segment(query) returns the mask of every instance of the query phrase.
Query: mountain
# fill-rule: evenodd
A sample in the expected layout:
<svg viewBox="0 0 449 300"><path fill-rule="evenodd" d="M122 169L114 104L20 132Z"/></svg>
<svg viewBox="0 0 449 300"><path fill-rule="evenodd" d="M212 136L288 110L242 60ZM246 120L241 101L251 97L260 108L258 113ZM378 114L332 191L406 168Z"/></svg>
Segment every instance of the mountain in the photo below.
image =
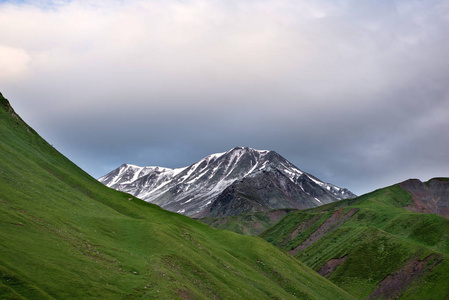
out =
<svg viewBox="0 0 449 300"><path fill-rule="evenodd" d="M117 190L129 193L148 202L156 204L165 209L193 217L234 215L246 212L265 211L277 208L296 208L301 209L314 207L342 199L356 197L350 191L322 181L311 175L300 170L276 152L265 150L261 151L246 147L237 147L223 153L212 154L192 165L184 168L172 169L157 167L141 167L133 165L124 164L98 180L104 184Z"/></svg>
<svg viewBox="0 0 449 300"><path fill-rule="evenodd" d="M407 299L449 299L449 220L447 216L447 208L449 204L449 178L435 178L423 183L417 179L410 180L351 199L343 200L304 211L290 211L278 222L259 235L263 238L289 253L358 299L393 299L401 297ZM240 228L228 217L223 220L215 219L213 223L228 229ZM246 222L245 227L252 227ZM252 217L246 216L247 221Z"/></svg>
<svg viewBox="0 0 449 300"><path fill-rule="evenodd" d="M44 140L16 114L6 99L0 93L0 299L129 299L146 298L169 299L292 299L297 298L320 299L351 299L351 296L298 261L262 239L218 230L182 215L173 213L124 193L107 188L75 165Z"/></svg>

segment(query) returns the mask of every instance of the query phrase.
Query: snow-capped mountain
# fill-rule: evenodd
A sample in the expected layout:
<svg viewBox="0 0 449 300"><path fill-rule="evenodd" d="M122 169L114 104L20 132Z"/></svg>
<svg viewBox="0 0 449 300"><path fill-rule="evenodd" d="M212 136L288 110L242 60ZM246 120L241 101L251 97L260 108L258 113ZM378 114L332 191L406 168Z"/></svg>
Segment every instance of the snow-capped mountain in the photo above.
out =
<svg viewBox="0 0 449 300"><path fill-rule="evenodd" d="M252 149L247 147L237 147L225 152L210 155L196 163L184 168L173 169L158 167L141 167L128 164L124 164L98 180L104 184L114 189L129 193L141 199L158 205L165 209L194 217L213 215L217 216L235 214L243 212L266 210L283 207L308 208L343 199L356 196L348 190L323 182L311 175L300 170L277 153L273 151ZM235 206L236 197L243 199L252 196L244 194L251 189L256 204L245 203L244 209L230 209L230 205ZM219 208L226 206L227 213L221 212ZM239 193L231 193L232 188ZM213 205L217 199L221 200Z"/></svg>

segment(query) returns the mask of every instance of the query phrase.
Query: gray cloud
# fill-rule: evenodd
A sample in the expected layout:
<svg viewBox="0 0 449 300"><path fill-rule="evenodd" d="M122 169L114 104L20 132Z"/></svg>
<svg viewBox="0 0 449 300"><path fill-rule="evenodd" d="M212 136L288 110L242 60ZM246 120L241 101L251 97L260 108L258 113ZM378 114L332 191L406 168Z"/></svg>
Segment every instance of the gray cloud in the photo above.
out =
<svg viewBox="0 0 449 300"><path fill-rule="evenodd" d="M186 166L211 153L225 151L237 145L276 150L300 168L328 181L361 193L413 177L425 180L434 176L449 176L448 152L449 78L449 5L438 1L275 1L225 1L221 0L155 1L81 1L33 1L0 3L0 80L2 93L11 100L17 111L50 142L92 175L98 177L124 162L172 167Z"/></svg>

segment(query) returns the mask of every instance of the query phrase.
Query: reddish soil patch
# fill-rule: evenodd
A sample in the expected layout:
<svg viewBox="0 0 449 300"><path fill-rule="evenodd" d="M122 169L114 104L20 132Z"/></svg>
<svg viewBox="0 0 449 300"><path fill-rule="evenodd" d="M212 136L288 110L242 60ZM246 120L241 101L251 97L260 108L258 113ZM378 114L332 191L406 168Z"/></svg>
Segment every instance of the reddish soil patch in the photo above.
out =
<svg viewBox="0 0 449 300"><path fill-rule="evenodd" d="M242 224L242 231L244 234L251 235L257 235L259 234L277 222L290 212L294 210L292 209L280 209L276 210L262 213L261 214L266 216L269 218L268 222L253 221L247 225L243 221Z"/></svg>
<svg viewBox="0 0 449 300"><path fill-rule="evenodd" d="M258 220L257 222L251 223L250 223L248 227L251 228L261 228L261 224Z"/></svg>
<svg viewBox="0 0 449 300"><path fill-rule="evenodd" d="M288 242L294 239L301 233L306 230L310 227L322 217L320 215L316 215L316 216L312 218L304 223L302 223L291 233L280 243L280 246L284 245ZM295 250L291 250L287 252L289 253L293 255L297 255L289 252L291 252Z"/></svg>
<svg viewBox="0 0 449 300"><path fill-rule="evenodd" d="M333 213L327 220L302 243L294 249L287 252L295 257L299 252L304 250L308 247L313 244L326 234L330 233L336 229L357 212L358 208L353 208L344 215L344 209L338 210Z"/></svg>
<svg viewBox="0 0 449 300"><path fill-rule="evenodd" d="M181 289L178 289L177 292L179 297L186 300L192 300L196 298L194 297L193 296L189 291Z"/></svg>
<svg viewBox="0 0 449 300"><path fill-rule="evenodd" d="M347 256L346 254L345 256L344 256L340 258L334 258L325 263L322 268L317 273L324 277L328 277L332 272L346 260Z"/></svg>
<svg viewBox="0 0 449 300"><path fill-rule="evenodd" d="M427 185L416 179L410 179L399 184L399 186L411 194L414 202L406 208L412 211L422 213L433 213L449 218L449 181L444 181L437 179L431 179Z"/></svg>
<svg viewBox="0 0 449 300"><path fill-rule="evenodd" d="M393 299L397 298L409 287L412 282L421 278L435 267L442 262L442 258L439 258L435 255L431 255L421 261L414 259L409 262L404 268L394 274L388 275L385 279L381 281L377 289L370 295L369 299L375 299L379 298L386 299Z"/></svg>
<svg viewBox="0 0 449 300"><path fill-rule="evenodd" d="M18 226L27 227L26 225L20 223L6 222L5 223Z"/></svg>
<svg viewBox="0 0 449 300"><path fill-rule="evenodd" d="M274 223L278 221L286 215L287 215L288 211L289 212L293 210L286 210L278 209L280 210L276 210L268 212L268 216L270 220L270 223L274 224Z"/></svg>

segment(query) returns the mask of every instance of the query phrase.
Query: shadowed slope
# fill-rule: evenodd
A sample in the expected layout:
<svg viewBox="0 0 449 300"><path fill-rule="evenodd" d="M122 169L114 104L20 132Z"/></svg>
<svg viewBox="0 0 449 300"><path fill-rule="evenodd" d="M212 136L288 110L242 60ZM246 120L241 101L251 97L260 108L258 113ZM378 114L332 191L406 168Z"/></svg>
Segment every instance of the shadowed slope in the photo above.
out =
<svg viewBox="0 0 449 300"><path fill-rule="evenodd" d="M242 214L231 216L216 218L209 217L197 219L200 221L213 227L218 229L227 230L241 234L250 235L257 235L264 231L270 227L284 217L284 216L293 211L296 211L296 209L279 209L265 212L261 212L249 214Z"/></svg>

